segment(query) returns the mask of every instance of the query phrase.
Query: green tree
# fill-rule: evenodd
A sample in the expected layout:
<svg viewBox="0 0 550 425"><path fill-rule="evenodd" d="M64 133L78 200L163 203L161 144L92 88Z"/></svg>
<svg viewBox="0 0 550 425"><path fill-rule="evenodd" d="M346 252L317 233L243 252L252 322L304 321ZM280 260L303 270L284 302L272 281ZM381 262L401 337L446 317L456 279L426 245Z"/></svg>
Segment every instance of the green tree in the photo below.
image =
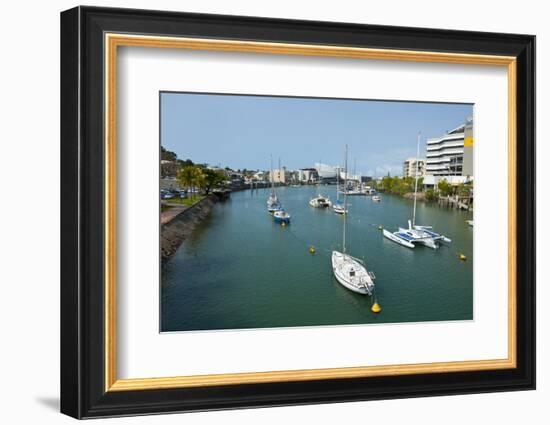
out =
<svg viewBox="0 0 550 425"><path fill-rule="evenodd" d="M200 167L192 165L194 166L188 166L181 168L176 177L177 180L181 187L186 188L204 188L206 180L203 171ZM194 197L194 194L191 196Z"/></svg>
<svg viewBox="0 0 550 425"><path fill-rule="evenodd" d="M178 159L177 161L178 165L182 168L184 167L191 166L195 165L192 160L188 159L184 160Z"/></svg>
<svg viewBox="0 0 550 425"><path fill-rule="evenodd" d="M445 179L443 179L438 182L438 189L442 196L448 196L453 194L453 188L451 184Z"/></svg>
<svg viewBox="0 0 550 425"><path fill-rule="evenodd" d="M381 183L383 189L388 192L392 192L392 191L394 184L394 179L388 175L388 176L383 177Z"/></svg>
<svg viewBox="0 0 550 425"><path fill-rule="evenodd" d="M177 155L174 152L166 150L165 148L161 146L161 160L174 161L178 160L177 159Z"/></svg>
<svg viewBox="0 0 550 425"><path fill-rule="evenodd" d="M472 188L472 184L471 183L465 184L466 183L462 183L457 186L457 194L461 196L466 197L470 195L470 192Z"/></svg>
<svg viewBox="0 0 550 425"><path fill-rule="evenodd" d="M426 192L426 199L430 201L432 201L437 200L438 196L435 190L433 189L428 189Z"/></svg>
<svg viewBox="0 0 550 425"><path fill-rule="evenodd" d="M202 170L204 177L204 188L207 195L213 189L222 186L226 179L224 173L218 170L215 170L206 168Z"/></svg>

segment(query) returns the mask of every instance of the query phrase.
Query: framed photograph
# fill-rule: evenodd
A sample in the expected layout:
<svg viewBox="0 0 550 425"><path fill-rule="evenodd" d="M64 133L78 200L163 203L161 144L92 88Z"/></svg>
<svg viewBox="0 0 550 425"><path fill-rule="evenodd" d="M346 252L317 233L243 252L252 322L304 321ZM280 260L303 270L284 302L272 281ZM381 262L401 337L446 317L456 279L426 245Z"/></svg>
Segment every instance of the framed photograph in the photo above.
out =
<svg viewBox="0 0 550 425"><path fill-rule="evenodd" d="M535 389L535 36L119 9L78 7L61 13L61 197L62 201L61 334L61 412L81 418Z"/></svg>

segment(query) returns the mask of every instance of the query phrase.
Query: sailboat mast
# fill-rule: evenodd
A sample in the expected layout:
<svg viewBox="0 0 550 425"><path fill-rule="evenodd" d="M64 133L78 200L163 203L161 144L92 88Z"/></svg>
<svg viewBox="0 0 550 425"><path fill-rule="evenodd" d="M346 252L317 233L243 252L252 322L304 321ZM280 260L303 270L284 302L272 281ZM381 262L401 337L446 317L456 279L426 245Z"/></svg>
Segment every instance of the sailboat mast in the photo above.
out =
<svg viewBox="0 0 550 425"><path fill-rule="evenodd" d="M414 228L415 222L416 211L417 197L418 175L419 150L420 136L420 132L418 132L417 141L417 150L415 162L415 186L414 195L413 210L413 214L412 225Z"/></svg>
<svg viewBox="0 0 550 425"><path fill-rule="evenodd" d="M339 198L339 180L340 170L340 166L338 166L337 169L337 194L336 199L338 202Z"/></svg>
<svg viewBox="0 0 550 425"><path fill-rule="evenodd" d="M274 178L273 163L273 159L271 154L270 157L270 162L271 160L270 168L271 166L270 173L271 180L272 196L274 193Z"/></svg>
<svg viewBox="0 0 550 425"><path fill-rule="evenodd" d="M347 212L347 175L348 173L347 168L348 146L346 143L345 148L345 164L344 187L344 211ZM346 249L346 240L347 218L348 213L344 213L343 232L343 244L342 242L343 249L343 253L345 259Z"/></svg>

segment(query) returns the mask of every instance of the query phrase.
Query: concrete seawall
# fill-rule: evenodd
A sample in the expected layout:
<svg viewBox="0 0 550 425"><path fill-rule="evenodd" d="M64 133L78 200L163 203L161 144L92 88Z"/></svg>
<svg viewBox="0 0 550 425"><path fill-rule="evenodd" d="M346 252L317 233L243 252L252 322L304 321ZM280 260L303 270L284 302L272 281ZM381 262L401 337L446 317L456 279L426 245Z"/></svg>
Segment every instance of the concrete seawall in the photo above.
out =
<svg viewBox="0 0 550 425"><path fill-rule="evenodd" d="M199 202L187 208L179 207L174 207L174 209L168 211L171 213L169 219L161 224L161 258L163 262L167 261L177 250L183 241L189 237L196 226L198 224L207 217L214 205L218 202L218 198L214 195L210 195ZM182 211L177 212L173 210L178 208Z"/></svg>

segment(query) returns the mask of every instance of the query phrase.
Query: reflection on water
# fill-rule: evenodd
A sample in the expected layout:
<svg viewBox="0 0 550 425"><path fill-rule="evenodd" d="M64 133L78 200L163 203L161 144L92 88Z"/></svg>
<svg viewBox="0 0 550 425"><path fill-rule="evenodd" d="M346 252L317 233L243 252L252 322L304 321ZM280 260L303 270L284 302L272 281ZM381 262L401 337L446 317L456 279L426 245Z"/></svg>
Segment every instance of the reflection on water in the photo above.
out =
<svg viewBox="0 0 550 425"><path fill-rule="evenodd" d="M286 227L275 224L266 210L267 190L234 192L228 202L216 204L210 216L199 224L191 236L162 268L161 303L162 331L175 331L402 322L456 320L472 320L473 302L473 229L464 221L471 218L471 213L441 208L436 205L419 203L417 207L417 224L434 225L435 230L450 237L454 242L437 250L421 246L414 249L405 248L383 237L377 226L382 225L390 230L406 224L412 212L412 201L395 196L382 194L382 203L375 203L368 197L349 197L348 248L350 254L365 260L368 268L376 274L376 293L383 312L375 316L370 310L372 299L349 291L336 282L331 271L330 250L341 247L343 218L328 210L315 209L308 206L309 199L318 193L315 187L287 188L278 191L287 211L292 215L292 223ZM335 201L337 189L333 186L326 186L320 191ZM310 244L317 248L313 256L307 251ZM458 254L463 252L469 260L460 262Z"/></svg>

